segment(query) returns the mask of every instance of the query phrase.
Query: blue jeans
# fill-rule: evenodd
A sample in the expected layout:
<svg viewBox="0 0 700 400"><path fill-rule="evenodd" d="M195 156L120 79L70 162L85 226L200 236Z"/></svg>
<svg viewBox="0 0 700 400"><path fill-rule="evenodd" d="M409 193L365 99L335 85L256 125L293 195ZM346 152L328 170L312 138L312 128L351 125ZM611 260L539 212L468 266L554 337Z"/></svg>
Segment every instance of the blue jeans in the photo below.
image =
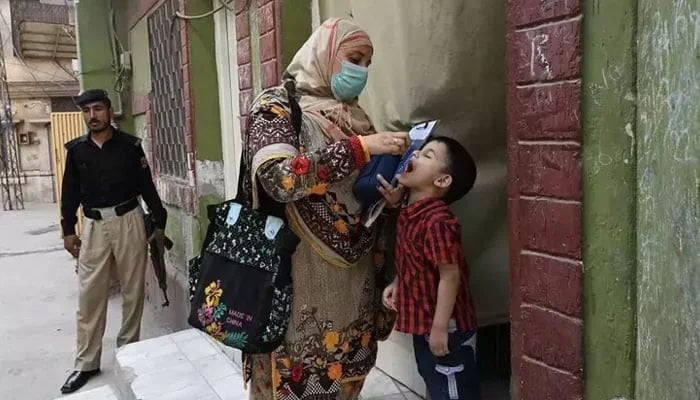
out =
<svg viewBox="0 0 700 400"><path fill-rule="evenodd" d="M426 384L431 400L480 400L480 385L476 361L476 330L466 332L450 332L448 338L449 355L442 357L435 357L430 350L428 335L413 335L415 357L419 372Z"/></svg>

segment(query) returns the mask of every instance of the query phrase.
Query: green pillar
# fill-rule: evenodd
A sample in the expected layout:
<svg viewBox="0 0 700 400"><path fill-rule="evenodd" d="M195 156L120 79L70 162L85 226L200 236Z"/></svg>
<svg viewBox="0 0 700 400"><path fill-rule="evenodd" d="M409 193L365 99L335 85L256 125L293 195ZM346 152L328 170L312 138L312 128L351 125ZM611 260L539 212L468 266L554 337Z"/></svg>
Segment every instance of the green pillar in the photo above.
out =
<svg viewBox="0 0 700 400"><path fill-rule="evenodd" d="M638 219L637 224L638 292L637 400L695 400L700 398L700 331L698 323L700 316L700 0L639 0L639 67L638 88L639 92L638 129Z"/></svg>
<svg viewBox="0 0 700 400"><path fill-rule="evenodd" d="M584 372L585 398L593 400L620 398L630 399L634 397L635 378L636 308L636 246L635 242L636 154L636 0L619 0L615 1L583 1L583 41L582 117L584 190L583 213L584 245Z"/></svg>
<svg viewBox="0 0 700 400"><path fill-rule="evenodd" d="M312 33L311 0L285 0L281 2L282 56L282 61L283 69L287 67L298 50L302 46Z"/></svg>

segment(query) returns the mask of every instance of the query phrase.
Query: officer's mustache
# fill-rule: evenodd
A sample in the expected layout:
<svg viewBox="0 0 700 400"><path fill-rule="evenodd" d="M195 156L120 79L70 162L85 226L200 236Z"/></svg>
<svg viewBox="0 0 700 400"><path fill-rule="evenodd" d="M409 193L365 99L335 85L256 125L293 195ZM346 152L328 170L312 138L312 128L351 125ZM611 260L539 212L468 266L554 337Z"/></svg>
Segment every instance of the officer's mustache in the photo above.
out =
<svg viewBox="0 0 700 400"><path fill-rule="evenodd" d="M92 119L87 123L91 124L95 123L99 123L101 121L94 119Z"/></svg>

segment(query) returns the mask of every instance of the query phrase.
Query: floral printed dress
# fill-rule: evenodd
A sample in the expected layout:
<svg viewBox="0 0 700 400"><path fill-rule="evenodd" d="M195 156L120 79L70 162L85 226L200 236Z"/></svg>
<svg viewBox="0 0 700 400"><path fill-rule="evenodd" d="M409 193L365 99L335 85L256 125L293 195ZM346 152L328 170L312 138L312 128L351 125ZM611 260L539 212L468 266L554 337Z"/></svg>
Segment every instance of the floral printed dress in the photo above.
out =
<svg viewBox="0 0 700 400"><path fill-rule="evenodd" d="M377 349L375 327L375 272L371 252L375 238L374 232L360 224L361 207L351 193L359 169L367 163L368 157L358 137L333 142L323 135L313 121L305 116L299 138L294 132L289 117L288 105L279 93L271 90L260 96L254 105L248 143L254 183L253 194L261 190L276 201L287 203L287 217L293 229L302 239L292 262L293 294L292 315L285 342L275 353L251 357L252 381L249 398L257 400L292 400L313 399L317 400L356 399L366 376L375 364Z"/></svg>

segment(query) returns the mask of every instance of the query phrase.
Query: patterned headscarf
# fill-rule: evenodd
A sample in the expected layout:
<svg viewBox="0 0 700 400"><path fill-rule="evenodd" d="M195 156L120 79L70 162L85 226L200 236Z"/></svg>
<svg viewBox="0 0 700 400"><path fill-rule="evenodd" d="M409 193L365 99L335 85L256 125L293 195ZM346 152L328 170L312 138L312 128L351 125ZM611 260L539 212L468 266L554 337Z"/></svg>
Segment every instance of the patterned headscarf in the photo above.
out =
<svg viewBox="0 0 700 400"><path fill-rule="evenodd" d="M325 136L333 141L341 140L353 135L364 135L373 133L373 128L366 113L360 107L356 100L351 104L341 102L334 97L331 88L331 81L333 65L341 49L356 48L363 46L368 46L372 49L372 44L366 32L352 22L344 19L333 18L326 21L313 33L296 54L287 69L286 75L291 76L296 82L296 91L301 96L300 103L305 115L311 117L321 128Z"/></svg>

